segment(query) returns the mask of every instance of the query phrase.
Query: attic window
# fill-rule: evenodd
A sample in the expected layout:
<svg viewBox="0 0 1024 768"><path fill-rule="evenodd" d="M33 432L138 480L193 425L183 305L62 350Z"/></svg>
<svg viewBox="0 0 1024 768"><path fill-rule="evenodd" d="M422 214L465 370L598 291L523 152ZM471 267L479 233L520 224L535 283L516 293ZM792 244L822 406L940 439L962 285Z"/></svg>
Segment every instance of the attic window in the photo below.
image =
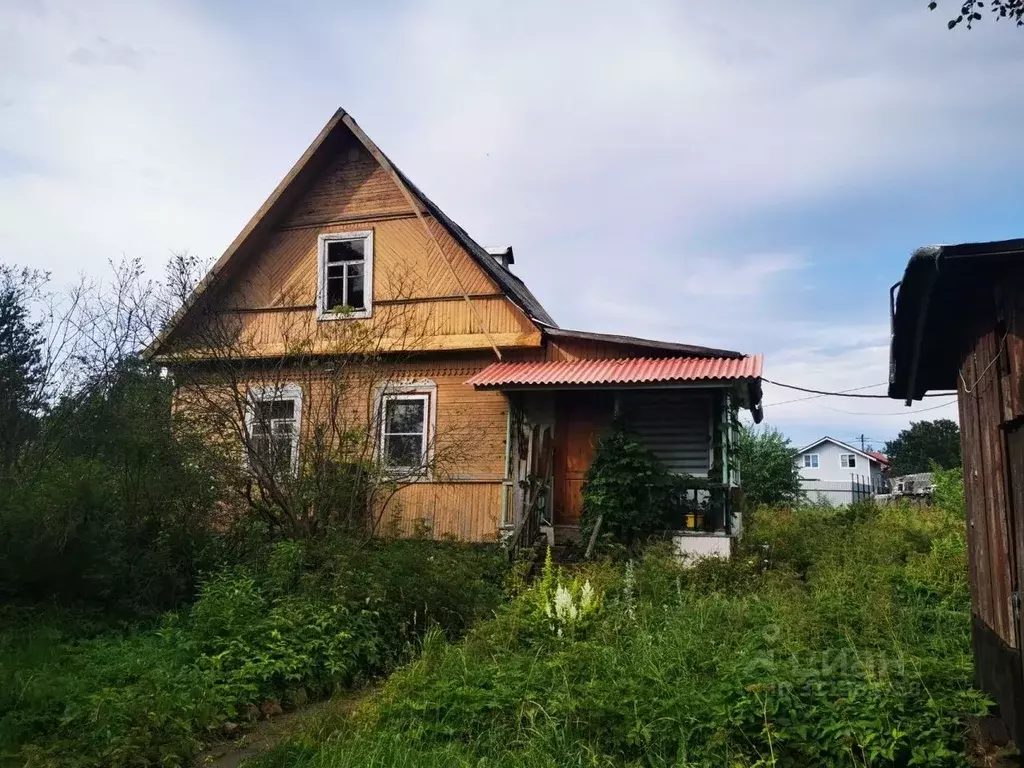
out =
<svg viewBox="0 0 1024 768"><path fill-rule="evenodd" d="M856 468L856 458L854 454L840 454L840 466L843 468Z"/></svg>
<svg viewBox="0 0 1024 768"><path fill-rule="evenodd" d="M318 242L318 281L317 304L318 318L322 320L371 316L372 299L373 231L357 231L320 234Z"/></svg>

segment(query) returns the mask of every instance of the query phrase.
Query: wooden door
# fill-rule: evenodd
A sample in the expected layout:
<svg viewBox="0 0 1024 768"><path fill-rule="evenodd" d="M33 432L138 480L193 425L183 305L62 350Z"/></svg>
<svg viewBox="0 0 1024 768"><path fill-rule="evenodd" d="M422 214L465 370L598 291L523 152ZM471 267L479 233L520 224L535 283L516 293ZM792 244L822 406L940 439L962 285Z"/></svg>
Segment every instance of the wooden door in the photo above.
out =
<svg viewBox="0 0 1024 768"><path fill-rule="evenodd" d="M592 392L581 391L560 393L556 401L556 409L553 500L554 504L554 524L561 526L578 526L582 508L582 489L586 473L593 459L601 434L610 423L613 413L613 397L611 392Z"/></svg>

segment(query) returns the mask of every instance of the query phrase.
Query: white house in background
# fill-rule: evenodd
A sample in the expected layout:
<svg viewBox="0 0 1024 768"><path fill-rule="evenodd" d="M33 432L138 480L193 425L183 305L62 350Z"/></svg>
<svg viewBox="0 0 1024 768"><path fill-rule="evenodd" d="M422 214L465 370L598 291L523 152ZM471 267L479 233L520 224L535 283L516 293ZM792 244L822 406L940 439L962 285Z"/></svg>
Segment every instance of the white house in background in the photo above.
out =
<svg viewBox="0 0 1024 768"><path fill-rule="evenodd" d="M801 479L801 487L810 503L828 503L835 506L847 505L854 501L875 496L883 487L883 470L887 463L882 455L875 452L866 452L830 437L826 436L797 451L796 463Z"/></svg>

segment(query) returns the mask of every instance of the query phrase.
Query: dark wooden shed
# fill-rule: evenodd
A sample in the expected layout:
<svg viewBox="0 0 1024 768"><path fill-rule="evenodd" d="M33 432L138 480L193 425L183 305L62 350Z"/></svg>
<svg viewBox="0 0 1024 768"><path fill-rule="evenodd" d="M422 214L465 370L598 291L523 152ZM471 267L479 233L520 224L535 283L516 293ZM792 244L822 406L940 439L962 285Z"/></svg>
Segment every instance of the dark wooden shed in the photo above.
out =
<svg viewBox="0 0 1024 768"><path fill-rule="evenodd" d="M976 684L994 698L1016 743L1024 743L1024 682L1020 596L1024 581L1024 239L921 248L912 255L901 282L891 288L890 302L892 330L890 364L889 396L910 403L930 392L956 389L958 396L966 498Z"/></svg>

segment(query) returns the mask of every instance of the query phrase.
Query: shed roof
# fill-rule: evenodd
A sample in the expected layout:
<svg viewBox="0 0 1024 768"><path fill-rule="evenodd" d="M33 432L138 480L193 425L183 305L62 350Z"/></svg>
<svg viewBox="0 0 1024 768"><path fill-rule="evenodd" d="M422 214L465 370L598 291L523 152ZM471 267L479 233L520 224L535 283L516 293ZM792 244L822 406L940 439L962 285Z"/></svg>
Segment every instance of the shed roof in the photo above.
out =
<svg viewBox="0 0 1024 768"><path fill-rule="evenodd" d="M762 356L755 355L738 358L702 358L686 357L652 358L585 359L570 361L537 361L493 363L465 382L481 389L492 388L539 386L589 386L678 382L753 381L761 378Z"/></svg>
<svg viewBox="0 0 1024 768"><path fill-rule="evenodd" d="M670 386L678 383L734 384L745 383L744 398L757 424L763 419L761 381L762 355L735 358L683 357L593 359L567 361L494 362L465 382L479 389L570 388L660 385Z"/></svg>
<svg viewBox="0 0 1024 768"><path fill-rule="evenodd" d="M909 404L931 390L951 390L956 388L959 371L960 340L965 324L969 321L967 297L971 296L979 285L990 285L999 279L999 269L1012 261L1024 265L1024 238L1000 241L924 247L915 251L909 260L902 280L890 289L891 331L889 397L904 400Z"/></svg>

